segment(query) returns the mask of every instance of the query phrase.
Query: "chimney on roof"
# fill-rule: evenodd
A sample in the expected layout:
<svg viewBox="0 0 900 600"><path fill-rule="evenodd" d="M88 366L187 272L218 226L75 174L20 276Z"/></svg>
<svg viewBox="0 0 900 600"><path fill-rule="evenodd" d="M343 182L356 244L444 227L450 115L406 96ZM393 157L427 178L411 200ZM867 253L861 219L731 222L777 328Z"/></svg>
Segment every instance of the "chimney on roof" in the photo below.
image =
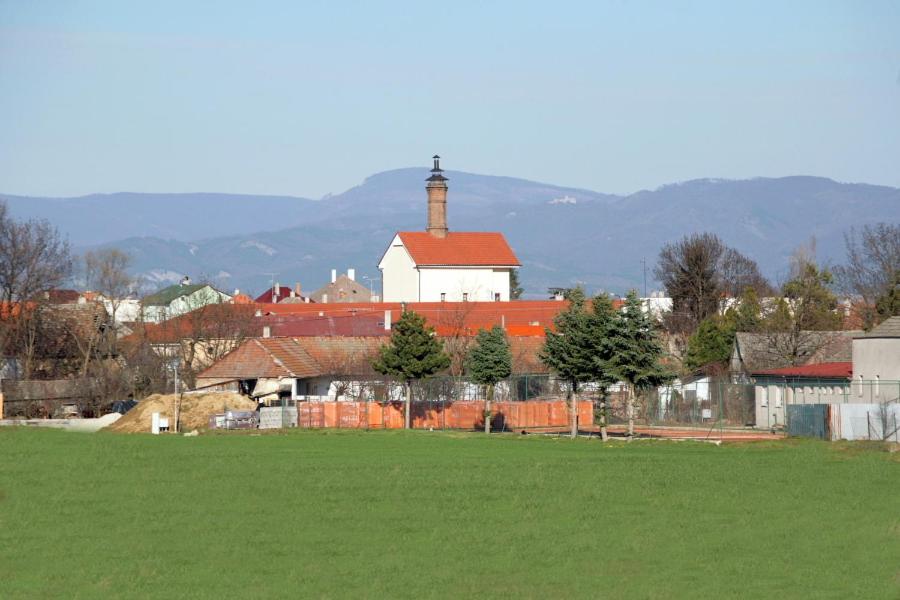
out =
<svg viewBox="0 0 900 600"><path fill-rule="evenodd" d="M426 189L428 200L428 215L426 231L436 238L445 238L448 232L446 207L447 191L447 178L442 175L443 171L440 167L439 162L440 156L434 155L434 166L431 172L431 176L427 179Z"/></svg>
<svg viewBox="0 0 900 600"><path fill-rule="evenodd" d="M355 269L353 268L348 268L347 272L347 276L351 281L355 281Z"/></svg>

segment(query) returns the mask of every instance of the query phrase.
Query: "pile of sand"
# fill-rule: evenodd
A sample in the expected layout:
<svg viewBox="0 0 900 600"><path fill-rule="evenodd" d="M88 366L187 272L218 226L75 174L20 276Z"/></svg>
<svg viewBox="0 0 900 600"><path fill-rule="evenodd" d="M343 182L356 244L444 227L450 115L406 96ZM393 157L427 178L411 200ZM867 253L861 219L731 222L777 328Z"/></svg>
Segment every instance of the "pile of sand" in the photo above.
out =
<svg viewBox="0 0 900 600"><path fill-rule="evenodd" d="M187 432L196 429L208 429L209 416L231 410L256 410L256 402L238 394L230 392L211 392L199 394L182 394L180 414L180 431ZM170 426L174 429L175 404L177 396L173 394L165 395L156 394L138 402L136 406L118 420L104 429L108 431L133 433L135 432L150 433L152 413L157 412L169 418Z"/></svg>

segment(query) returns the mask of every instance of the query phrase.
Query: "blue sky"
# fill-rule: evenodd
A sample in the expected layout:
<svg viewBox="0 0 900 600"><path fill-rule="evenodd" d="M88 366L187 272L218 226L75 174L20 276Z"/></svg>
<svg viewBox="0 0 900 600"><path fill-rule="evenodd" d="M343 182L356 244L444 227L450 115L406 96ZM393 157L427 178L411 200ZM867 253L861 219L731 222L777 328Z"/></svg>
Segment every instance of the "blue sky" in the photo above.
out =
<svg viewBox="0 0 900 600"><path fill-rule="evenodd" d="M900 187L900 2L406 2L104 2L0 1L0 191L13 194L64 196L117 191L171 192L208 191L316 196L344 191L378 170L428 164L431 154L441 153L446 168L520 177L618 194L699 177L737 178L807 174Z"/></svg>

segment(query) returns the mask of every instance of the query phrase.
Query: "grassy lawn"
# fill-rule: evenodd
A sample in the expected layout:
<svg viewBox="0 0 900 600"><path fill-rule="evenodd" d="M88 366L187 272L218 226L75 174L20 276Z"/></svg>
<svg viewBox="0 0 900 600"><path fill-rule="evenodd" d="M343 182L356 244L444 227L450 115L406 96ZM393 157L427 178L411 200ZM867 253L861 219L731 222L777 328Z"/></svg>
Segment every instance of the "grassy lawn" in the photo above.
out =
<svg viewBox="0 0 900 600"><path fill-rule="evenodd" d="M896 598L900 597L900 454L856 446L793 441L716 447L708 444L657 442L602 444L598 441L418 432L292 432L281 435L208 435L195 438L112 434L85 434L1 428L0 441L0 598L141 596L146 597L463 597L467 596L689 598Z"/></svg>

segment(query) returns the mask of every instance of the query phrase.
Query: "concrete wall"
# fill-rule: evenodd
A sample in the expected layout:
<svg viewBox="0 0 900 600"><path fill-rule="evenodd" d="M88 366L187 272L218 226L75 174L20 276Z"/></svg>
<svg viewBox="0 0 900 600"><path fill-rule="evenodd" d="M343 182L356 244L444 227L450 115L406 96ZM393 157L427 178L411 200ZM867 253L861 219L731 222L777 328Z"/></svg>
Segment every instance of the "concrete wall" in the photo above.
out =
<svg viewBox="0 0 900 600"><path fill-rule="evenodd" d="M785 406L789 404L835 404L853 402L849 381L827 380L807 383L801 382L782 382L761 380L754 387L755 399L756 427L764 429L785 425Z"/></svg>
<svg viewBox="0 0 900 600"><path fill-rule="evenodd" d="M893 403L884 405L880 404L843 404L829 406L829 428L832 440L882 440L900 442L900 431L898 427L900 423L900 405Z"/></svg>
<svg viewBox="0 0 900 600"><path fill-rule="evenodd" d="M382 272L383 296L383 302L414 302L419 300L419 274L412 259L400 240L399 235L395 237L379 265Z"/></svg>
<svg viewBox="0 0 900 600"><path fill-rule="evenodd" d="M285 427L297 427L298 421L298 412L296 407L262 407L259 412L259 429L273 429Z"/></svg>
<svg viewBox="0 0 900 600"><path fill-rule="evenodd" d="M852 341L852 348L854 387L855 395L874 396L870 399L876 401L883 401L898 398L899 391L897 382L900 381L900 338L857 338ZM859 389L859 380L873 383L866 383L863 390ZM876 394L874 381L879 381L878 389Z"/></svg>

